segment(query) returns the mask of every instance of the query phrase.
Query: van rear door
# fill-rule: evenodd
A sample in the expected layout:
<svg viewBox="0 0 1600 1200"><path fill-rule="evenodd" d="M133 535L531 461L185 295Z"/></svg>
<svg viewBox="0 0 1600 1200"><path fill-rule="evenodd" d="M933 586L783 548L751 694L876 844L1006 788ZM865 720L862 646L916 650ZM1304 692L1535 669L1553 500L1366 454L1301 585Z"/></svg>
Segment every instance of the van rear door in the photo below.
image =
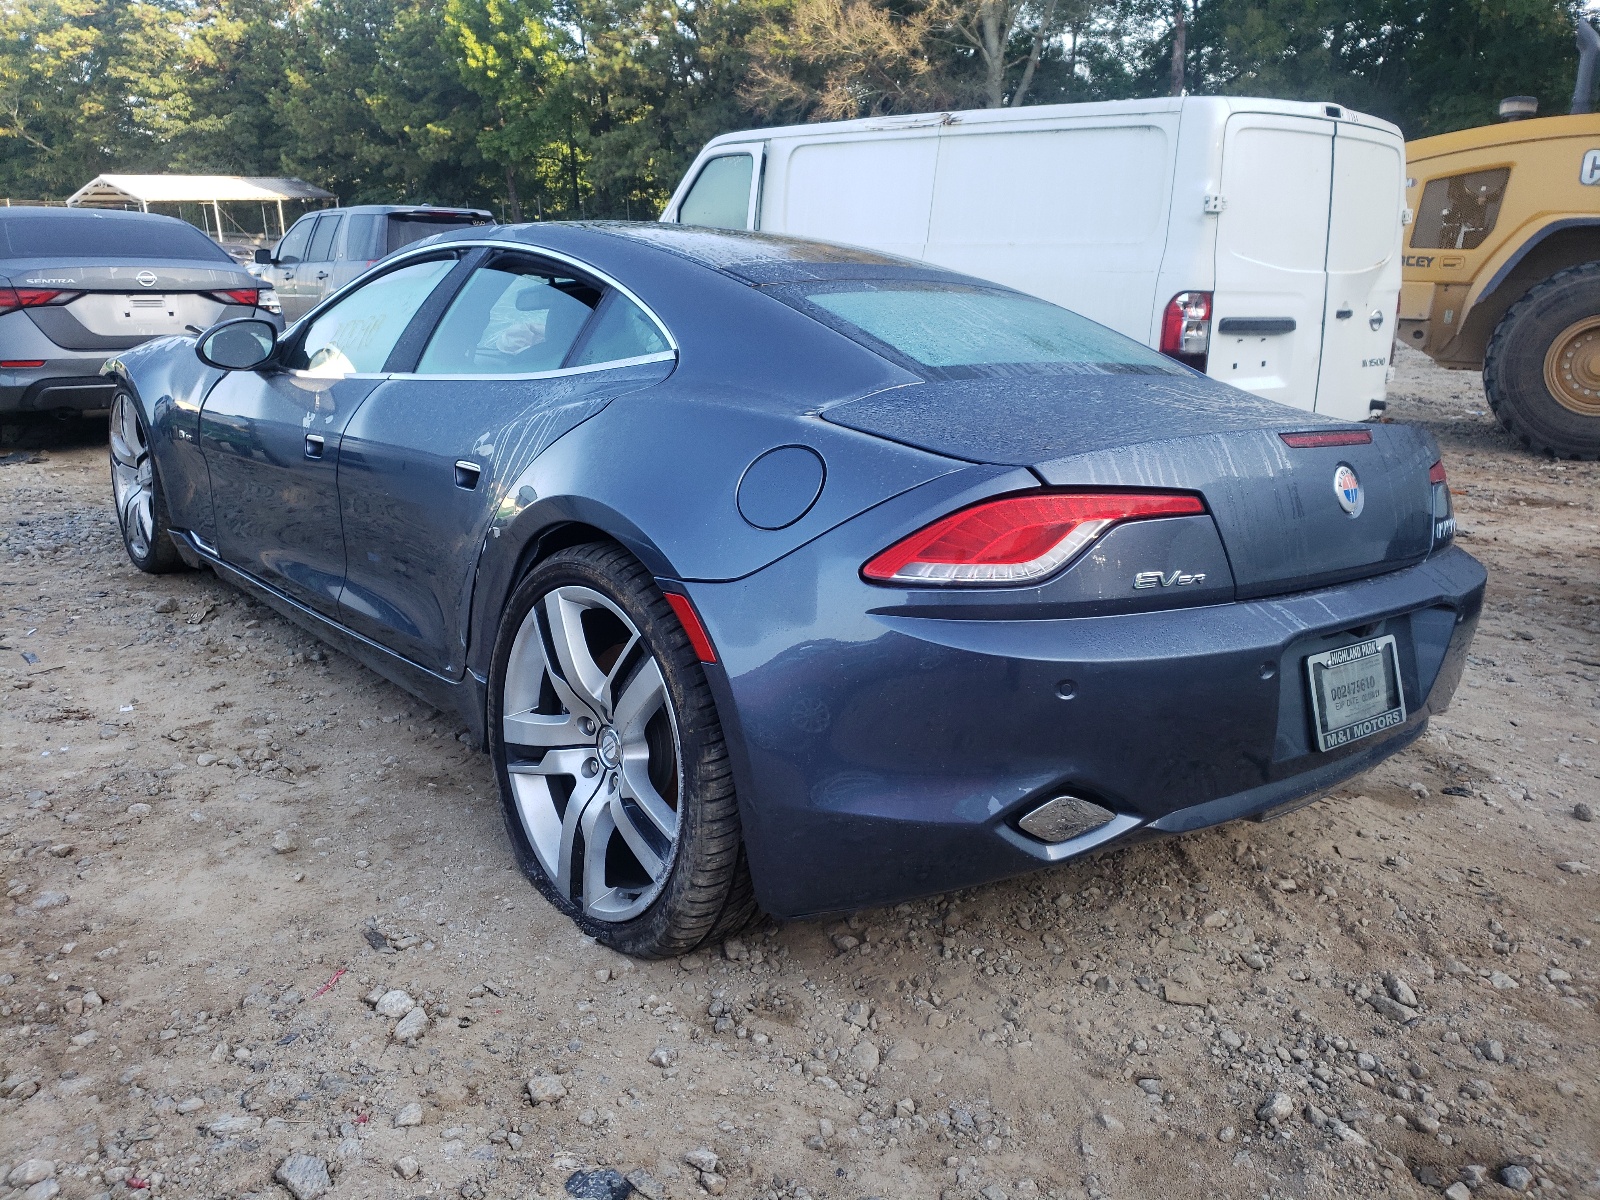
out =
<svg viewBox="0 0 1600 1200"><path fill-rule="evenodd" d="M1316 411L1344 419L1363 420L1372 415L1372 403L1384 401L1401 277L1401 216L1404 200L1404 146L1396 133L1340 122L1334 140L1332 198L1330 207L1327 259L1327 290Z"/></svg>
<svg viewBox="0 0 1600 1200"><path fill-rule="evenodd" d="M1310 411L1316 406L1327 284L1328 221L1333 177L1334 121L1267 113L1235 113L1229 117L1224 130L1220 213L1216 240L1212 335L1207 374L1267 398Z"/></svg>

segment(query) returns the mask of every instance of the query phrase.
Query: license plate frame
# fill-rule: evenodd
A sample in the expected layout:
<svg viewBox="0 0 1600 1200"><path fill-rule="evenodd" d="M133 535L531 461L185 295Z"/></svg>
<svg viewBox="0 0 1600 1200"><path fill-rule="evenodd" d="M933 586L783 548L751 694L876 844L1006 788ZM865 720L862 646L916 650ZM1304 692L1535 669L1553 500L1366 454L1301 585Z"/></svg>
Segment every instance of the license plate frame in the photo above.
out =
<svg viewBox="0 0 1600 1200"><path fill-rule="evenodd" d="M1392 634L1360 641L1307 657L1304 668L1313 711L1313 731L1319 753L1335 750L1405 723L1407 713L1396 638Z"/></svg>

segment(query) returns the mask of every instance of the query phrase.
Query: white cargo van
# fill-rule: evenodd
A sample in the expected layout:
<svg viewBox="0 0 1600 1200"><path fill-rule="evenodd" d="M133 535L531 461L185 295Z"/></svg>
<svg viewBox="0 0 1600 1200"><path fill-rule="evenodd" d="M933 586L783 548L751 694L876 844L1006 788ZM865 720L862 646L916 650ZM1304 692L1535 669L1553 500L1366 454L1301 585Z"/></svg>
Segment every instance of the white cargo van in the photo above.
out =
<svg viewBox="0 0 1600 1200"><path fill-rule="evenodd" d="M1405 174L1404 141L1395 125L1335 105L1238 98L1191 97L943 113L757 130L718 137L702 150L661 216L664 221L781 233L872 247L1002 283L1067 306L1240 388L1299 407L1351 420L1382 412L1400 279Z"/></svg>

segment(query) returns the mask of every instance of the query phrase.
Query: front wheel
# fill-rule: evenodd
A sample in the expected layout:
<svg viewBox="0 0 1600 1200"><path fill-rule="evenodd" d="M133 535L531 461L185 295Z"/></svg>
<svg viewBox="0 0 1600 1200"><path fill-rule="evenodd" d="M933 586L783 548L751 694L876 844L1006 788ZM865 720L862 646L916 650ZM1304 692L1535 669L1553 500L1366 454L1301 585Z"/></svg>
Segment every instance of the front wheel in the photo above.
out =
<svg viewBox="0 0 1600 1200"><path fill-rule="evenodd" d="M509 834L521 867L538 888L586 932L623 953L650 958L686 953L704 940L733 933L755 915L726 746L706 677L684 631L648 571L617 545L593 544L562 551L536 566L515 590L502 619L489 678L489 741Z"/></svg>
<svg viewBox="0 0 1600 1200"><path fill-rule="evenodd" d="M152 574L171 573L184 565L171 537L167 507L152 455L148 431L135 399L121 390L114 397L110 418L109 441L113 494L121 535L130 561L140 570Z"/></svg>
<svg viewBox="0 0 1600 1200"><path fill-rule="evenodd" d="M1593 459L1600 455L1600 263L1588 263L1558 272L1531 289L1507 311L1496 328L1485 356L1484 381L1489 402L1503 426L1533 451L1568 458Z"/></svg>

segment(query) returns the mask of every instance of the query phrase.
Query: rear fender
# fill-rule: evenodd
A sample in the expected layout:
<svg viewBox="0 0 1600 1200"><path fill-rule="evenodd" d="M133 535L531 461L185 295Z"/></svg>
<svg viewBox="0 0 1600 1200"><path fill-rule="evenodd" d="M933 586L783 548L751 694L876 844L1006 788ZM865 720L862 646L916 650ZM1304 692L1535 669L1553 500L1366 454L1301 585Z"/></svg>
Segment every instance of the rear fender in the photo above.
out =
<svg viewBox="0 0 1600 1200"><path fill-rule="evenodd" d="M226 372L204 365L194 352L194 339L173 336L155 339L120 353L106 363L101 372L116 379L138 404L150 434L152 454L174 528L192 530L208 542L216 543L208 472L199 447L199 413L205 397Z"/></svg>
<svg viewBox="0 0 1600 1200"><path fill-rule="evenodd" d="M754 572L891 496L970 465L825 423L813 417L752 411L746 407L692 401L659 387L619 398L557 441L510 482L488 532L479 565L468 654L469 669L485 678L501 611L513 587L556 529L579 526L623 544L657 577L684 581L735 579ZM755 461L771 450L793 446L809 447L822 461L820 493L796 498L794 520L778 529L758 528L740 515L740 484Z"/></svg>

